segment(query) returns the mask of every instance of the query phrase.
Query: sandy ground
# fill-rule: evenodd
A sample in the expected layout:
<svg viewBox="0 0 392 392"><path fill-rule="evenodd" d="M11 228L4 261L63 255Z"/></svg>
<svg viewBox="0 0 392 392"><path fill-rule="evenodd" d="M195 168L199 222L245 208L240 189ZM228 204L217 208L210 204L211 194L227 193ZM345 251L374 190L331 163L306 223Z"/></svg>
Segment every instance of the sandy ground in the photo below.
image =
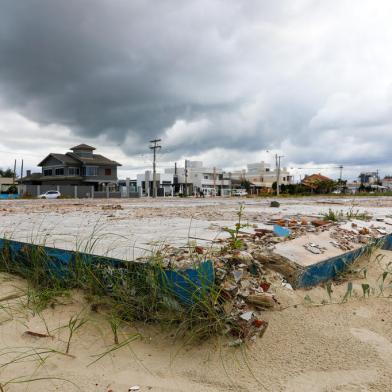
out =
<svg viewBox="0 0 392 392"><path fill-rule="evenodd" d="M189 239L195 239L202 244L204 239L211 240L225 234L219 231L221 226L233 226L238 219L237 214L241 202L245 205L243 221L255 225L260 225L272 218L288 217L299 214L311 217L316 217L330 209L346 212L350 210L363 212L367 211L375 217L384 217L392 213L392 197L354 198L325 198L321 197L307 198L288 198L280 199L281 204L280 208L269 208L271 199L218 198L184 199L173 198L157 199L107 199L28 200L0 201L0 236L22 241L74 250L87 250L92 253L130 260L145 255L166 243L181 246L185 245ZM94 249L90 249L92 237L99 239Z"/></svg>
<svg viewBox="0 0 392 392"><path fill-rule="evenodd" d="M137 324L122 326L120 342L138 331L143 337L91 364L99 355L112 347L113 337L105 315L92 313L81 292L75 292L72 298L61 299L59 304L38 314L25 307L26 284L17 278L0 274L0 382L6 391L75 391L124 392L138 384L141 391L216 391L349 392L392 391L392 300L390 287L380 296L380 278L392 260L392 251L379 251L370 262L362 259L353 266L358 269L366 267L367 276L347 276L344 282L334 284L331 300L324 287L293 291L276 284L272 289L280 303L278 309L264 313L270 325L263 337L245 348L228 348L226 342L218 339L189 346L182 341L173 341L170 331L163 331L156 327ZM0 202L0 234L21 240L26 239L72 248L79 239L99 227L99 235L107 241L99 251L103 252L113 246L114 237L107 239L107 235L123 236L130 257L129 242L141 248L153 247L156 241L186 242L189 236L211 238L217 235L218 225L235 223L240 200L230 199L168 200L65 200L53 201L25 200ZM347 211L352 207L382 217L392 213L392 198L368 198L346 199L332 198L282 199L280 209L269 208L269 199L255 200L245 199L245 219L254 224L261 224L272 217L300 214L316 216L331 209ZM63 355L69 331L66 326L74 315L86 318L87 322L75 334L71 341L70 356ZM349 281L354 285L353 293L346 303L341 303ZM46 333L45 323L52 336L45 338L26 335L26 331ZM370 284L370 296L364 299L361 284ZM384 286L390 285L391 277L388 273ZM6 299L10 294L17 294L20 298ZM120 204L122 209L105 209ZM43 353L50 348L57 351ZM37 381L16 383L33 379Z"/></svg>
<svg viewBox="0 0 392 392"><path fill-rule="evenodd" d="M23 306L26 297L9 300L3 298L13 293L23 295L26 283L14 277L1 274L0 297L0 380L3 384L12 379L20 380L46 378L53 378L20 384L6 384L5 391L74 391L125 392L132 386L139 385L141 391L256 391L313 392L342 391L347 392L390 391L392 383L392 301L389 288L380 296L379 278L392 260L392 251L380 251L369 261L363 260L356 263L355 269L367 267L367 278L348 276L345 281L334 285L330 300L325 288L320 287L305 291L301 290L294 291L278 286L273 288L281 304L277 310L264 312L270 324L264 336L245 348L228 348L225 341L215 340L189 346L180 341L174 342L169 332L163 332L157 327L135 325L122 327L120 342L137 331L144 336L91 365L97 355L111 347L113 337L105 317L90 311L80 292L70 298L62 299L60 304L35 315ZM21 354L39 353L41 349L50 347L61 352L65 350L68 333L66 326L71 316L78 315L89 320L77 331L71 342L70 356L52 353L30 356L21 362L5 365ZM45 333L45 322L53 338L42 338L26 335L26 331ZM353 282L353 293L346 303L341 303L349 281ZM369 298L363 298L361 283L368 283L372 289ZM385 286L391 281L388 276Z"/></svg>

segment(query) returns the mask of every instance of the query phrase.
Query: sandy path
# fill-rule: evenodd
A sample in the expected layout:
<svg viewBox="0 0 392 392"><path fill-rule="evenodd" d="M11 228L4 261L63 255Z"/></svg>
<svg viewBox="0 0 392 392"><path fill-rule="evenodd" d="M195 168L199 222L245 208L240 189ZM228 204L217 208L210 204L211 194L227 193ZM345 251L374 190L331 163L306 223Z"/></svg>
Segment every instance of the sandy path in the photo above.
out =
<svg viewBox="0 0 392 392"><path fill-rule="evenodd" d="M269 311L264 314L270 324L263 338L258 340L247 349L228 349L222 342L212 341L185 348L182 343L174 343L167 332L160 331L157 327L135 326L145 337L88 366L99 354L112 344L112 336L108 325L103 315L91 312L79 292L71 299L63 299L64 304L45 310L42 314L43 319L37 315L28 314L19 306L23 298L0 302L0 354L6 349L28 351L27 347L50 347L64 351L68 334L64 328L70 317L85 309L89 322L78 331L72 341L70 352L75 358L51 354L41 363L36 360L0 367L0 381L4 382L14 377L61 377L74 383L57 380L36 381L32 383L7 385L5 391L67 391L126 392L130 386L139 385L142 391L204 391L208 392L229 391L325 392L340 391L347 392L390 391L392 383L392 300L388 298L378 298L375 293L368 298L363 298L360 286L364 279L353 280L354 288L353 296L347 303L318 306L303 305L306 294L314 303L329 302L326 290L320 287L305 291L293 291L280 287L274 289L283 306L298 304L279 311ZM367 282L373 287L377 287L377 279L390 261L392 252L382 251L383 258L380 262L372 261L368 266ZM25 287L23 281L1 274L0 299ZM45 333L44 319L54 338L38 338L23 334L27 330ZM332 302L339 302L346 290L346 283L333 287ZM16 357L15 353L0 356L0 365ZM126 327L122 339L136 330Z"/></svg>

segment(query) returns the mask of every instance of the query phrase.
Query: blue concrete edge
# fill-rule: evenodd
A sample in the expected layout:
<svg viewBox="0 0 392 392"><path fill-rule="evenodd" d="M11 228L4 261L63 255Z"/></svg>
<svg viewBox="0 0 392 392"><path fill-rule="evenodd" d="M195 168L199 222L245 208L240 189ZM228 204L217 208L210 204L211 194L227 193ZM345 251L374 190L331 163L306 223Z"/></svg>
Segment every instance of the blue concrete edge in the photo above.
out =
<svg viewBox="0 0 392 392"><path fill-rule="evenodd" d="M337 276L337 275L345 270L347 266L353 263L357 259L368 251L372 244L372 242L358 249L346 253L342 255L331 258L306 268L297 278L296 287L299 288L305 288L317 285ZM380 249L392 250L392 233L377 240L376 244L382 248Z"/></svg>
<svg viewBox="0 0 392 392"><path fill-rule="evenodd" d="M37 245L23 242L0 238L0 251L7 247L12 254L12 260L23 262L25 255L23 251L26 247L30 250L38 249L42 249L49 259L48 264L49 273L53 274L60 279L66 279L68 268L75 260L76 256L88 263L94 263L101 267L116 268L126 271L126 267L129 262L119 259L79 252L50 247L42 245ZM201 263L198 267L178 270L171 269L162 270L160 277L160 284L167 289L179 300L186 305L190 305L194 303L196 299L209 294L213 287L215 278L213 264L209 259ZM133 262L133 266L143 268L144 264L142 263Z"/></svg>

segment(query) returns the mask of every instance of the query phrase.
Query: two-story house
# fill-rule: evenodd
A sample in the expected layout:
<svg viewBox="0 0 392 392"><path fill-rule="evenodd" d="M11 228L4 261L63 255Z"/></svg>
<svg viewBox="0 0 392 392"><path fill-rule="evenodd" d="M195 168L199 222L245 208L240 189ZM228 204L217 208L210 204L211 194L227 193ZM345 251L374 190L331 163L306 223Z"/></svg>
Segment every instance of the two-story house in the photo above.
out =
<svg viewBox="0 0 392 392"><path fill-rule="evenodd" d="M50 185L88 185L93 186L96 191L102 190L108 186L113 188L117 183L117 168L120 164L101 155L94 153L95 148L85 144L81 144L70 149L71 151L64 154L50 153L37 165L43 169L41 175L28 176L23 179L23 184Z"/></svg>

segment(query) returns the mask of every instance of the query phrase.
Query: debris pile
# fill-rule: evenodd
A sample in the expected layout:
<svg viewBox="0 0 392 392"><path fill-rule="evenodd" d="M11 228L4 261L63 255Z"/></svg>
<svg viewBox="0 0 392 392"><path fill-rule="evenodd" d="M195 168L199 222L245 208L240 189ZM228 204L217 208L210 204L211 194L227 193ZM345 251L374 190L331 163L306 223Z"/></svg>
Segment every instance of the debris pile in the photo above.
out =
<svg viewBox="0 0 392 392"><path fill-rule="evenodd" d="M215 261L216 283L221 290L222 302L222 307L225 313L228 323L229 334L233 335L237 339L232 344L238 344L246 340L253 340L258 336L262 336L269 323L263 319L262 312L268 309L272 309L279 304L270 290L271 284L266 277L266 272L258 261L254 259L251 253L247 250L227 250Z"/></svg>
<svg viewBox="0 0 392 392"><path fill-rule="evenodd" d="M228 237L213 240L209 246L191 243L184 247L175 247L168 245L162 247L159 255L164 267L181 269L189 267L203 260L210 260L214 261L215 284L220 294L216 306L224 318L228 336L233 336L232 346L262 336L268 325L263 312L277 308L280 304L275 296L276 284L290 290L294 289L286 280L292 281L294 268L278 252L279 244L289 242L300 237L311 236L311 240L300 245L313 255L324 255L326 259L334 246L344 252L352 250L374 238L379 238L387 233L377 222L330 221L296 215L288 218L270 219L259 226L238 223L234 229L222 228ZM322 239L317 244L317 235L323 233Z"/></svg>

